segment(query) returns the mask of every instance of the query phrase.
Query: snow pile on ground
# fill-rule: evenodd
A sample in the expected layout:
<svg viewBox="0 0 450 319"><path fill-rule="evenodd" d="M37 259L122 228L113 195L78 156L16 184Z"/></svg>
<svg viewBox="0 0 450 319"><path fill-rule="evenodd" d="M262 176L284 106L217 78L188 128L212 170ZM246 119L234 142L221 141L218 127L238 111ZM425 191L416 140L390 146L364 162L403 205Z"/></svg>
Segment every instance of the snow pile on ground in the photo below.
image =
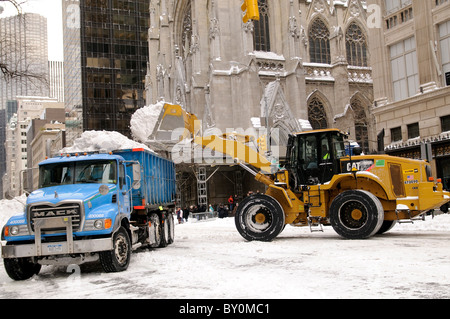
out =
<svg viewBox="0 0 450 319"><path fill-rule="evenodd" d="M146 106L137 110L132 116L130 123L131 132L133 137L137 140L144 143L146 142L148 138L153 132L157 121L163 108L165 102L159 102L156 104Z"/></svg>
<svg viewBox="0 0 450 319"><path fill-rule="evenodd" d="M0 200L0 231L1 231L3 227L12 216L19 214L24 211L24 209L26 202L26 195L24 194L23 196L17 197L12 200Z"/></svg>
<svg viewBox="0 0 450 319"><path fill-rule="evenodd" d="M60 151L62 153L87 152L93 152L97 151L102 152L106 152L123 149L142 148L147 150L152 151L149 147L145 145L129 139L125 136L117 132L113 131L86 131L82 133L81 137L75 140L73 145L65 148Z"/></svg>

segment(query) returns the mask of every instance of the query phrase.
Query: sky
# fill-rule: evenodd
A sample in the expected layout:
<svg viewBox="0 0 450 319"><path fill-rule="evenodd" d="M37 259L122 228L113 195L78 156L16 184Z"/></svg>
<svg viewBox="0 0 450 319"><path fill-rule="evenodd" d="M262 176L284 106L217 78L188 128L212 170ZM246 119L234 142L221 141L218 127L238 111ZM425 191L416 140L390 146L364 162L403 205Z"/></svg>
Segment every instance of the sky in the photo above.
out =
<svg viewBox="0 0 450 319"><path fill-rule="evenodd" d="M40 14L46 17L47 19L48 40L49 60L54 61L63 61L63 46L62 23L62 5L61 0L20 0L17 2L22 3L22 12L31 12ZM1 18L17 14L16 10L10 3L1 1L0 4L4 9L0 16Z"/></svg>

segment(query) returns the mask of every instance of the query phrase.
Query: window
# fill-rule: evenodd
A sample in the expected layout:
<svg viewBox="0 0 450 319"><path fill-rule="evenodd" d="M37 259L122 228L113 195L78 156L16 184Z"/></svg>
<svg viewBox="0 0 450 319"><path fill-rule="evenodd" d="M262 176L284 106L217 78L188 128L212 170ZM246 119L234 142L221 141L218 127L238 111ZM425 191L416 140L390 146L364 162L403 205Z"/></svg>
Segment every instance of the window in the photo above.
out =
<svg viewBox="0 0 450 319"><path fill-rule="evenodd" d="M405 99L414 95L418 92L419 88L418 65L417 60L415 38L411 37L390 47L391 68L394 93L394 100L397 101Z"/></svg>
<svg viewBox="0 0 450 319"><path fill-rule="evenodd" d="M323 129L328 128L327 120L325 111L324 106L320 99L316 98L318 97L313 97L309 103L308 108L308 118L311 125L313 129Z"/></svg>
<svg viewBox="0 0 450 319"><path fill-rule="evenodd" d="M442 132L445 132L450 131L450 115L442 117L441 118L441 126Z"/></svg>
<svg viewBox="0 0 450 319"><path fill-rule="evenodd" d="M270 52L271 48L270 47L270 43L269 20L269 10L267 0L259 0L258 3L260 15L260 21L254 21L254 47L256 51Z"/></svg>
<svg viewBox="0 0 450 319"><path fill-rule="evenodd" d="M402 141L402 134L401 127L391 128L391 142L395 142Z"/></svg>
<svg viewBox="0 0 450 319"><path fill-rule="evenodd" d="M444 79L444 84L448 86L450 83L450 20L446 22L439 25L439 29L440 47L441 53L442 67Z"/></svg>
<svg viewBox="0 0 450 319"><path fill-rule="evenodd" d="M316 19L312 24L310 28L309 35L310 57L310 62L315 63L331 64L330 45L330 40L329 42L330 33L324 22L320 19Z"/></svg>
<svg viewBox="0 0 450 319"><path fill-rule="evenodd" d="M191 4L190 0L187 4L187 5L183 21L183 28L181 37L181 51L182 49L181 55L182 57L186 57L189 55L191 47L192 35L192 29L191 8Z"/></svg>
<svg viewBox="0 0 450 319"><path fill-rule="evenodd" d="M420 135L419 127L419 123L415 123L407 125L408 137L408 139L411 139L419 137Z"/></svg>
<svg viewBox="0 0 450 319"><path fill-rule="evenodd" d="M411 4L412 2L412 0L385 0L385 5L386 13L389 14L401 9Z"/></svg>
<svg viewBox="0 0 450 319"><path fill-rule="evenodd" d="M362 102L358 99L355 99L350 103L354 113L356 141L363 150L364 153L369 153L369 145L368 126L368 122L366 112Z"/></svg>
<svg viewBox="0 0 450 319"><path fill-rule="evenodd" d="M356 23L352 23L347 30L346 35L346 42L347 60L349 65L356 66L362 66L367 67L367 43L365 34L363 33L361 29Z"/></svg>
<svg viewBox="0 0 450 319"><path fill-rule="evenodd" d="M76 162L57 163L44 165L39 167L40 188L66 184L82 184L86 183L109 184L116 184L116 161L80 161Z"/></svg>

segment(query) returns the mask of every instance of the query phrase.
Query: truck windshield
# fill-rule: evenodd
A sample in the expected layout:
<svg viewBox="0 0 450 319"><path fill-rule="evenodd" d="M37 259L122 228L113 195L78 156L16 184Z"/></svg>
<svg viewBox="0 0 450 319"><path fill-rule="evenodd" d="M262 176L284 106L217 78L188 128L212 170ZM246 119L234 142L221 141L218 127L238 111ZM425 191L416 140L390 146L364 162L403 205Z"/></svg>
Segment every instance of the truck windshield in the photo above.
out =
<svg viewBox="0 0 450 319"><path fill-rule="evenodd" d="M71 184L94 183L105 184L112 183L116 183L117 180L116 161L75 161L77 162L57 163L44 165L40 166L39 173L39 187L42 188L53 186Z"/></svg>

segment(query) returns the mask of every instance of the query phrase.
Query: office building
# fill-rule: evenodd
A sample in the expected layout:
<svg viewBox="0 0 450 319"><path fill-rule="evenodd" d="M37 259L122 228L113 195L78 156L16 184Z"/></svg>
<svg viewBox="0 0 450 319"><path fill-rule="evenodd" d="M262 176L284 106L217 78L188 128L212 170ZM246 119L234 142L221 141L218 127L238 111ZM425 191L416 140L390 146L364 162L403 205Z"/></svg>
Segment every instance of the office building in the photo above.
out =
<svg viewBox="0 0 450 319"><path fill-rule="evenodd" d="M71 118L67 126L67 133L68 145L73 138L71 130L78 130L77 135L86 130L100 130L117 131L130 137L130 116L139 108L145 105L144 86L148 57L148 45L147 38L149 22L149 2L144 0L96 0L72 1L63 1L65 81L65 102Z"/></svg>
<svg viewBox="0 0 450 319"><path fill-rule="evenodd" d="M450 1L446 0L373 0L367 2L379 6L382 16L380 28L370 28L371 63L373 68L374 96L373 114L376 118L379 148L387 154L412 158L428 158L432 164L434 174L443 179L444 187L450 190Z"/></svg>

